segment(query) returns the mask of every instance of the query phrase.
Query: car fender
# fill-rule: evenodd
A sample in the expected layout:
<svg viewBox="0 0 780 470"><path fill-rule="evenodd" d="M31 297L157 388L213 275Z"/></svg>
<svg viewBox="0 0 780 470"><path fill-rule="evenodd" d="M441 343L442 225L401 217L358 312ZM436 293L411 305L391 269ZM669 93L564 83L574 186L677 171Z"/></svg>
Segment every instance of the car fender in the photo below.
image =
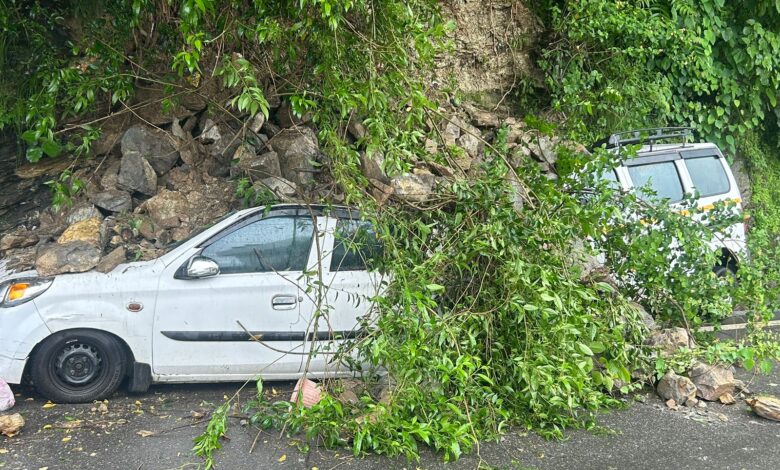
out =
<svg viewBox="0 0 780 470"><path fill-rule="evenodd" d="M49 290L34 301L45 324L52 333L79 328L85 328L108 332L120 338L130 349L136 361L152 363L152 330L159 277L163 267L162 263L152 261L124 265L106 274L92 272L57 276Z"/></svg>

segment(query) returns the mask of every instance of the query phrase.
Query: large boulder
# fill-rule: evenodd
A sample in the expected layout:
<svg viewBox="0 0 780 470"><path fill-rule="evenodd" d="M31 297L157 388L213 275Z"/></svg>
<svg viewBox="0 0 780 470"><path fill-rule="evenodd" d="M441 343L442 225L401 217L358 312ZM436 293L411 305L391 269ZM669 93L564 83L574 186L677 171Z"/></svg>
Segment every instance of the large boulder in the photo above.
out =
<svg viewBox="0 0 780 470"><path fill-rule="evenodd" d="M312 162L317 160L319 153L318 141L314 131L306 127L297 127L289 129L285 129L268 141L268 145L278 154L282 177L299 185L307 185L313 181L314 166Z"/></svg>
<svg viewBox="0 0 780 470"><path fill-rule="evenodd" d="M382 168L384 161L384 156L381 152L369 150L365 152L360 152L360 161L362 173L366 178L380 181L385 184L389 183L390 181Z"/></svg>
<svg viewBox="0 0 780 470"><path fill-rule="evenodd" d="M461 170L467 171L471 168L473 161L481 155L483 151L483 145L480 132L478 129L457 117L452 117L444 120L441 132L441 136L446 147L456 147L462 150L454 152L455 162Z"/></svg>
<svg viewBox="0 0 780 470"><path fill-rule="evenodd" d="M257 156L253 147L247 144L242 144L236 151L234 155L235 169L254 179L262 179L272 177L281 177L282 175L278 154L272 151L266 152Z"/></svg>
<svg viewBox="0 0 780 470"><path fill-rule="evenodd" d="M123 158L129 155L137 155L147 160L158 175L163 175L175 165L179 158L179 153L175 145L175 141L170 135L163 131L155 128L141 125L137 125L128 129L122 137L121 146Z"/></svg>
<svg viewBox="0 0 780 470"><path fill-rule="evenodd" d="M110 212L125 212L132 209L132 199L129 193L119 190L114 189L112 190L106 190L93 194L90 198L91 202L97 207Z"/></svg>
<svg viewBox="0 0 780 470"><path fill-rule="evenodd" d="M106 237L106 232L102 217L94 217L76 223L68 227L60 236L57 241L58 244L68 244L72 242L79 241L90 243L101 251L105 245Z"/></svg>
<svg viewBox="0 0 780 470"><path fill-rule="evenodd" d="M30 270L34 268L35 263L37 256L37 247L33 246L25 248L20 248L9 250L3 253L3 258L0 262L0 273L4 272L21 272Z"/></svg>
<svg viewBox="0 0 780 470"><path fill-rule="evenodd" d="M665 400L673 399L677 404L682 405L690 399L695 398L697 388L690 379L686 377L677 375L675 372L670 370L660 379L657 385L656 390L659 396Z"/></svg>
<svg viewBox="0 0 780 470"><path fill-rule="evenodd" d="M297 193L297 186L292 182L280 177L269 177L263 179L254 185L254 190L259 191L265 189L270 190L275 195L283 201L288 202L293 201Z"/></svg>
<svg viewBox="0 0 780 470"><path fill-rule="evenodd" d="M427 200L431 195L435 182L435 176L429 172L422 171L418 171L414 173L406 173L393 178L391 184L394 194L400 198L409 202L422 202Z"/></svg>
<svg viewBox="0 0 780 470"><path fill-rule="evenodd" d="M40 276L50 276L63 273L76 273L89 271L97 265L101 257L101 251L93 244L86 241L76 241L65 244L54 243L47 245L40 250L35 264L35 268Z"/></svg>
<svg viewBox="0 0 780 470"><path fill-rule="evenodd" d="M12 249L24 248L32 246L38 243L39 239L38 235L24 227L19 227L0 238L0 251L6 251Z"/></svg>
<svg viewBox="0 0 780 470"><path fill-rule="evenodd" d="M118 247L102 258L95 268L95 270L101 273L107 273L111 271L119 265L126 262L126 250L123 246Z"/></svg>
<svg viewBox="0 0 780 470"><path fill-rule="evenodd" d="M65 212L65 221L68 225L72 225L82 221L97 217L102 217L99 211L91 203L82 202L74 205Z"/></svg>
<svg viewBox="0 0 780 470"><path fill-rule="evenodd" d="M172 228L179 225L182 217L187 217L190 206L187 198L180 192L166 190L162 190L155 196L146 201L144 204L145 209L156 226L164 228Z"/></svg>
<svg viewBox="0 0 780 470"><path fill-rule="evenodd" d="M101 177L100 182L100 186L105 190L112 190L118 188L118 175L120 170L121 162L120 160L116 160L107 166L104 172Z"/></svg>
<svg viewBox="0 0 780 470"><path fill-rule="evenodd" d="M150 196L154 195L157 190L157 175L155 171L148 161L140 155L136 153L130 153L123 156L120 167L117 183L120 188L133 192L138 192Z"/></svg>
<svg viewBox="0 0 780 470"><path fill-rule="evenodd" d="M686 330L682 328L677 327L654 331L651 335L647 342L651 346L658 348L662 356L669 356L675 354L679 348L695 348L696 346Z"/></svg>
<svg viewBox="0 0 780 470"><path fill-rule="evenodd" d="M727 394L733 394L735 389L735 382L733 373L731 369L715 365L711 365L700 362L696 362L688 374L697 389L697 395L702 398L709 401L715 401Z"/></svg>

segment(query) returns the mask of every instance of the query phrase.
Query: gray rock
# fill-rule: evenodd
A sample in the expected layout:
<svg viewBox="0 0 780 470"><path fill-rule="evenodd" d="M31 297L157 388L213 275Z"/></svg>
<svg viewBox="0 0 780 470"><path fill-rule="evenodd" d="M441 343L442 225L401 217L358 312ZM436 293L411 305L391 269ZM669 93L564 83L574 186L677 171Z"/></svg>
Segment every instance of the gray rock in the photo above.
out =
<svg viewBox="0 0 780 470"><path fill-rule="evenodd" d="M125 248L120 246L115 249L101 259L95 268L95 270L101 273L107 273L111 271L119 265L127 261Z"/></svg>
<svg viewBox="0 0 780 470"><path fill-rule="evenodd" d="M100 185L103 189L108 190L112 190L118 188L118 176L121 164L121 161L118 160L111 163L106 169L102 176L100 181Z"/></svg>
<svg viewBox="0 0 780 470"><path fill-rule="evenodd" d="M659 349L662 356L667 356L672 355L680 348L693 348L697 347L684 328L670 328L654 331L648 340L648 344Z"/></svg>
<svg viewBox="0 0 780 470"><path fill-rule="evenodd" d="M457 140L461 135L461 130L466 124L457 117L451 117L443 121L440 132L445 146L453 146L457 145Z"/></svg>
<svg viewBox="0 0 780 470"><path fill-rule="evenodd" d="M287 201L294 199L297 194L297 186L295 183L280 177L269 177L262 180L254 186L257 191L263 188L266 188L271 191L282 200Z"/></svg>
<svg viewBox="0 0 780 470"><path fill-rule="evenodd" d="M270 137L273 137L280 133L282 129L280 127L269 121L266 121L264 125L263 125L261 129L263 133Z"/></svg>
<svg viewBox="0 0 780 470"><path fill-rule="evenodd" d="M20 227L4 235L0 240L0 251L6 251L12 249L24 248L32 246L38 243L39 239L38 235L24 227Z"/></svg>
<svg viewBox="0 0 780 470"><path fill-rule="evenodd" d="M307 112L301 117L296 116L292 109L289 102L285 99L281 104L276 113L276 118L279 125L283 128L288 128L302 125L311 120L311 113Z"/></svg>
<svg viewBox="0 0 780 470"><path fill-rule="evenodd" d="M643 322L648 330L652 331L657 329L658 327L653 317L647 311L642 305L636 302L631 302L630 305L638 312L641 317Z"/></svg>
<svg viewBox="0 0 780 470"><path fill-rule="evenodd" d="M319 145L314 131L305 127L298 127L290 129L285 129L268 141L268 146L278 154L282 177L299 185L305 186L313 182L314 167L312 162L317 160L319 153Z"/></svg>
<svg viewBox="0 0 780 470"><path fill-rule="evenodd" d="M266 121L266 117L262 112L258 112L255 116L251 118L248 126L250 130L256 134L258 134L262 128Z"/></svg>
<svg viewBox="0 0 780 470"><path fill-rule="evenodd" d="M72 225L77 223L83 221L97 217L102 219L102 214L90 203L81 202L81 203L76 204L68 210L64 221L69 225Z"/></svg>
<svg viewBox="0 0 780 470"><path fill-rule="evenodd" d="M129 193L119 190L106 190L95 194L90 197L92 203L99 208L112 212L119 212L130 211L132 208L132 199Z"/></svg>
<svg viewBox="0 0 780 470"><path fill-rule="evenodd" d="M435 182L435 178L433 174L425 172L419 172L417 173L408 173L392 178L391 183L395 195L404 200L411 202L425 202L431 195Z"/></svg>
<svg viewBox="0 0 780 470"><path fill-rule="evenodd" d="M656 391L659 396L665 400L673 399L677 404L684 405L689 398L695 398L696 392L696 387L691 380L686 377L677 375L675 372L670 370L660 379L656 387Z"/></svg>
<svg viewBox="0 0 780 470"><path fill-rule="evenodd" d="M101 255L101 251L91 243L83 241L75 241L67 244L60 244L56 243L47 245L40 250L35 265L36 270L40 276L50 276L63 273L72 273L85 272L90 270L96 266L100 260Z"/></svg>
<svg viewBox="0 0 780 470"><path fill-rule="evenodd" d="M696 362L689 372L690 377L697 389L697 396L709 401L713 401L717 400L726 394L733 395L735 388L735 382L733 372L729 369L715 365L711 365L700 362Z"/></svg>
<svg viewBox="0 0 780 470"><path fill-rule="evenodd" d="M158 129L140 125L136 125L128 129L122 138L121 147L123 159L130 155L137 155L147 160L158 175L162 175L168 171L175 165L178 160L180 155L170 135Z"/></svg>
<svg viewBox="0 0 780 470"><path fill-rule="evenodd" d="M4 252L2 261L0 261L0 272L4 272L8 273L28 271L34 268L36 257L37 259L37 247L33 246L25 248L20 248L9 250Z"/></svg>
<svg viewBox="0 0 780 470"><path fill-rule="evenodd" d="M203 122L203 128L201 133L200 138L203 143L212 143L219 142L223 137L219 127L212 119L206 118Z"/></svg>
<svg viewBox="0 0 780 470"><path fill-rule="evenodd" d="M234 168L237 172L242 173L256 180L271 177L281 177L282 175L278 154L272 151L266 152L258 156L252 147L247 144L242 144L237 150L234 156L234 161L236 161Z"/></svg>
<svg viewBox="0 0 780 470"><path fill-rule="evenodd" d="M553 165L557 162L557 153L556 148L560 142L557 138L552 138L545 135L538 135L529 146L532 154L537 160Z"/></svg>
<svg viewBox="0 0 780 470"><path fill-rule="evenodd" d="M363 174L366 178L380 181L384 184L387 184L391 181L382 169L382 166L384 162L384 156L382 153L375 151L369 151L365 152L361 152L360 157L361 169Z"/></svg>
<svg viewBox="0 0 780 470"><path fill-rule="evenodd" d="M353 118L350 121L348 125L348 130L351 135L356 139L360 140L368 136L368 130L365 125L361 122Z"/></svg>
<svg viewBox="0 0 780 470"><path fill-rule="evenodd" d="M514 209L518 212L522 211L524 207L525 201L528 197L527 191L525 187L517 178L514 174L510 174L506 177L512 191L512 197L513 205ZM592 269L587 271L588 273L592 271ZM585 276L584 272L582 276ZM585 268L583 271L586 272Z"/></svg>
<svg viewBox="0 0 780 470"><path fill-rule="evenodd" d="M138 192L150 196L155 194L157 189L157 175L155 171L148 161L139 154L134 152L123 156L121 163L118 179L118 187L133 192Z"/></svg>
<svg viewBox="0 0 780 470"><path fill-rule="evenodd" d="M496 128L501 125L501 121L497 114L479 109L471 105L466 104L464 107L470 116L472 121L476 126L484 128Z"/></svg>
<svg viewBox="0 0 780 470"><path fill-rule="evenodd" d="M168 190L162 190L158 194L146 201L143 205L153 222L157 228L172 228L179 225L182 217L187 218L190 207L187 199L182 193Z"/></svg>

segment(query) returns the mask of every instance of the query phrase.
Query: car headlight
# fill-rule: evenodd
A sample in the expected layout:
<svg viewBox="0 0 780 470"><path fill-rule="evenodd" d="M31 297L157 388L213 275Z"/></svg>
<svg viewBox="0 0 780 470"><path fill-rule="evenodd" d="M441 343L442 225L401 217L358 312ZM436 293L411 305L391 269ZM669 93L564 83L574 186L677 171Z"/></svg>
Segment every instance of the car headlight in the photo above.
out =
<svg viewBox="0 0 780 470"><path fill-rule="evenodd" d="M2 301L0 301L0 308L5 308L17 306L27 302L37 297L43 293L51 286L53 279L43 278L32 278L30 279L16 279L7 283L2 286Z"/></svg>

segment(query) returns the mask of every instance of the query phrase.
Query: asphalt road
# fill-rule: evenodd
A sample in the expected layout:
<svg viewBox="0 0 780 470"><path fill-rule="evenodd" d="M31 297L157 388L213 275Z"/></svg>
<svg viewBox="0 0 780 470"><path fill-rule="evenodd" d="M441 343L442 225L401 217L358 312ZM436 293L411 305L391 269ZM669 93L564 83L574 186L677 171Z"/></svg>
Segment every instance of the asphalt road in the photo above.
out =
<svg viewBox="0 0 780 470"><path fill-rule="evenodd" d="M780 423L763 420L753 415L742 399L730 406L711 403L705 409L672 411L666 408L658 397L648 391L640 395L625 409L602 414L598 432L571 431L563 441L547 441L534 434L515 430L498 442L481 443L478 454L469 455L454 463L445 464L439 455L424 450L420 463L380 457L354 458L348 450L334 451L315 449L307 454L299 451L296 440L280 436L277 432L259 432L250 426L242 426L240 417L230 418L228 436L218 457L219 469L394 469L486 468L519 469L768 469L780 468ZM148 394L137 396L117 395L102 407L97 404L44 406L46 402L27 389L18 389L17 404L13 411L21 413L28 421L22 433L12 438L0 437L0 469L170 469L197 468L201 461L191 453L192 439L203 430L208 412L226 396L235 393L240 384L155 386ZM756 377L750 388L752 392L780 394L780 369L771 375ZM291 383L271 384L280 397L289 392ZM741 372L741 379L748 381L752 378ZM152 434L144 438L141 431L148 431ZM240 394L244 401L250 392Z"/></svg>

